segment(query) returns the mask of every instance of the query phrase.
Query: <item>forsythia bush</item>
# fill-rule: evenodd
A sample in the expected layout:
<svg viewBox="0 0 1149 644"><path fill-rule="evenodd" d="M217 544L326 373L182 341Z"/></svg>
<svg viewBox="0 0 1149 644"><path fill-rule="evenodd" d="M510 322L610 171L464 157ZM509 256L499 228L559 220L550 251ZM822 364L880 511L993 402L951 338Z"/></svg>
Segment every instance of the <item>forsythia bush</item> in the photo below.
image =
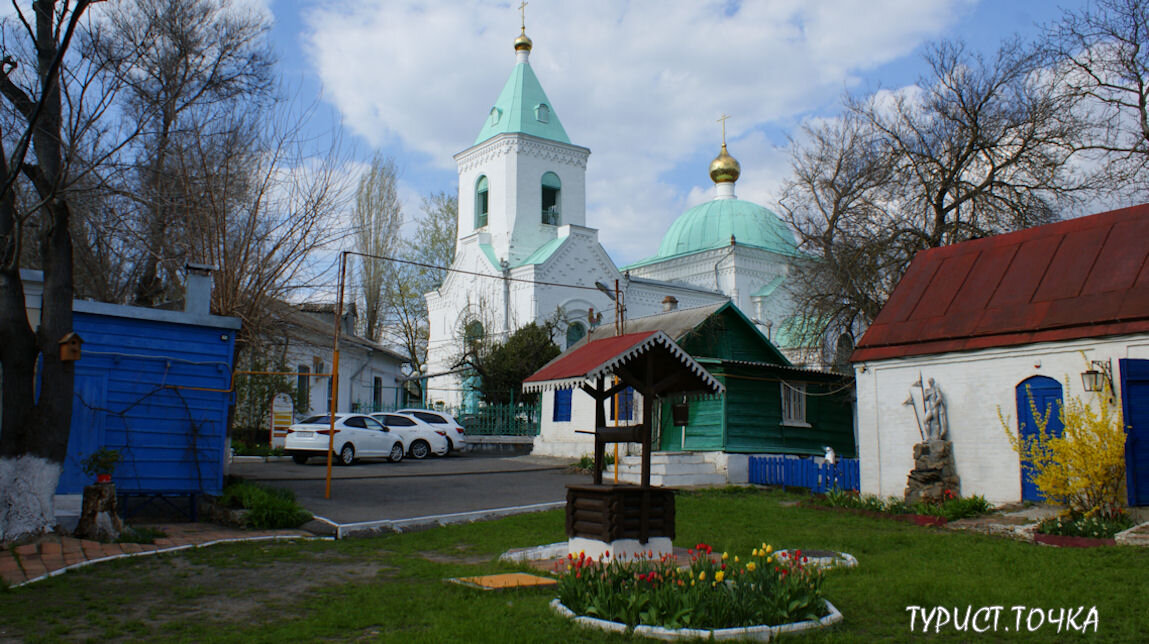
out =
<svg viewBox="0 0 1149 644"><path fill-rule="evenodd" d="M1030 411L1038 431L1035 436L1023 440L1011 430L1007 420L998 409L999 416L1013 447L1034 469L1033 481L1040 492L1050 501L1067 505L1072 514L1090 516L1095 514L1112 515L1122 504L1121 491L1125 478L1125 460L1124 455L1125 433L1121 410L1102 401L1098 408L1076 396L1071 397L1057 410L1038 410L1030 394L1029 399ZM1056 411L1064 427L1061 436L1054 436L1047 432L1050 416ZM1105 399L1113 395L1107 386L1101 397Z"/></svg>

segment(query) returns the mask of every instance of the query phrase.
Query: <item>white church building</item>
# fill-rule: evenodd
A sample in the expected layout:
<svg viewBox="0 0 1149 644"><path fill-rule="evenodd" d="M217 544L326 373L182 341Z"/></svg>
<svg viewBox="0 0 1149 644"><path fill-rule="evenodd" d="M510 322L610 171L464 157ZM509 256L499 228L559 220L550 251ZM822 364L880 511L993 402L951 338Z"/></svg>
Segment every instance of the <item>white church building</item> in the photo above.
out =
<svg viewBox="0 0 1149 644"><path fill-rule="evenodd" d="M619 269L598 241L598 231L586 221L586 169L591 150L572 143L529 63L532 42L523 32L514 42L516 64L472 145L455 156L459 177L457 251L448 276L437 290L425 294L430 322L426 389L428 405L468 406L476 401L472 380L456 366L466 337L503 338L531 321L561 320L555 341L563 350L584 337L591 324L614 324L615 304L597 283L613 291L617 280L627 319L641 317L673 308L687 309L731 300L795 363L805 362L780 330L794 313L785 285L794 263L802 260L792 232L776 214L759 205L736 198L735 185L741 169L724 144L709 170L716 187L714 199L685 211L670 228L653 256Z"/></svg>

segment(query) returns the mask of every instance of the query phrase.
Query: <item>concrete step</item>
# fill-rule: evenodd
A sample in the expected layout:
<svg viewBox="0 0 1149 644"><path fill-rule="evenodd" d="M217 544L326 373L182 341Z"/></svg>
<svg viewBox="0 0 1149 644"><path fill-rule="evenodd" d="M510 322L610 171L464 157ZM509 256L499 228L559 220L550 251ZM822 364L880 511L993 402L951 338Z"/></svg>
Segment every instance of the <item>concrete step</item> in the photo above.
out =
<svg viewBox="0 0 1149 644"><path fill-rule="evenodd" d="M652 465L658 463L705 463L706 461L703 455L697 452L655 452L651 454L651 461ZM641 464L641 456L625 456L620 459L621 464L633 463L637 464Z"/></svg>
<svg viewBox="0 0 1149 644"><path fill-rule="evenodd" d="M710 473L679 474L660 474L652 472L650 482L653 487L682 487L705 486L720 486L728 484L725 476L712 470ZM640 473L624 473L620 470L619 480L627 483L640 484Z"/></svg>
<svg viewBox="0 0 1149 644"><path fill-rule="evenodd" d="M651 471L652 475L656 473L661 474L694 474L715 473L716 469L713 464L704 462L696 463L651 463ZM619 467L620 473L624 472L637 474L641 472L641 463L622 462ZM612 469L609 465L607 469Z"/></svg>

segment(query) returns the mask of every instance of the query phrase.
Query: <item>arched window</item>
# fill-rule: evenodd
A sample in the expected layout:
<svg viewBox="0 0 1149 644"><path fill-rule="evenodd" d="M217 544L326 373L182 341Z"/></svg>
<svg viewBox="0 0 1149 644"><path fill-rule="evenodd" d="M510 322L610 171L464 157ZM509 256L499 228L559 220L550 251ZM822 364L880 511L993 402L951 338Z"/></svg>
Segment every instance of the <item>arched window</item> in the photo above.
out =
<svg viewBox="0 0 1149 644"><path fill-rule="evenodd" d="M542 177L541 181L542 223L552 225L561 225L560 205L561 182L557 174L548 171Z"/></svg>
<svg viewBox="0 0 1149 644"><path fill-rule="evenodd" d="M549 123L549 107L545 104L539 103L535 108L535 114L537 122L545 123Z"/></svg>
<svg viewBox="0 0 1149 644"><path fill-rule="evenodd" d="M475 193L475 229L486 227L488 223L489 201L488 180L485 175L479 178L476 184Z"/></svg>
<svg viewBox="0 0 1149 644"><path fill-rule="evenodd" d="M580 322L571 322L568 326L566 333L566 348L569 348L586 336L586 327Z"/></svg>
<svg viewBox="0 0 1149 644"><path fill-rule="evenodd" d="M481 340L484 335L484 326L479 320L472 320L465 325L464 332L464 339L467 345L471 345Z"/></svg>

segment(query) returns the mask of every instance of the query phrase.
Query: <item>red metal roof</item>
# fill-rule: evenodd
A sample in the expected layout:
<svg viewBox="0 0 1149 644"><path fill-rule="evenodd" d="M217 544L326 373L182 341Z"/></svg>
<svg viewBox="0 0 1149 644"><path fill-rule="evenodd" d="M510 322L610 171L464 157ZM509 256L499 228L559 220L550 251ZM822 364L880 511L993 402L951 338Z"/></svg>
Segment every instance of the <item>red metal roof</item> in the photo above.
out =
<svg viewBox="0 0 1149 644"><path fill-rule="evenodd" d="M528 392L576 387L584 382L609 374L634 358L661 347L656 353L663 356L658 366L664 376L672 370L680 369L686 374L692 374L690 381L691 388L705 389L712 393L721 393L724 388L708 371L684 351L661 330L652 330L597 339L567 351L524 380L523 391Z"/></svg>
<svg viewBox="0 0 1149 644"><path fill-rule="evenodd" d="M851 357L854 362L1081 338L1149 332L1149 204L1145 204L919 252Z"/></svg>

